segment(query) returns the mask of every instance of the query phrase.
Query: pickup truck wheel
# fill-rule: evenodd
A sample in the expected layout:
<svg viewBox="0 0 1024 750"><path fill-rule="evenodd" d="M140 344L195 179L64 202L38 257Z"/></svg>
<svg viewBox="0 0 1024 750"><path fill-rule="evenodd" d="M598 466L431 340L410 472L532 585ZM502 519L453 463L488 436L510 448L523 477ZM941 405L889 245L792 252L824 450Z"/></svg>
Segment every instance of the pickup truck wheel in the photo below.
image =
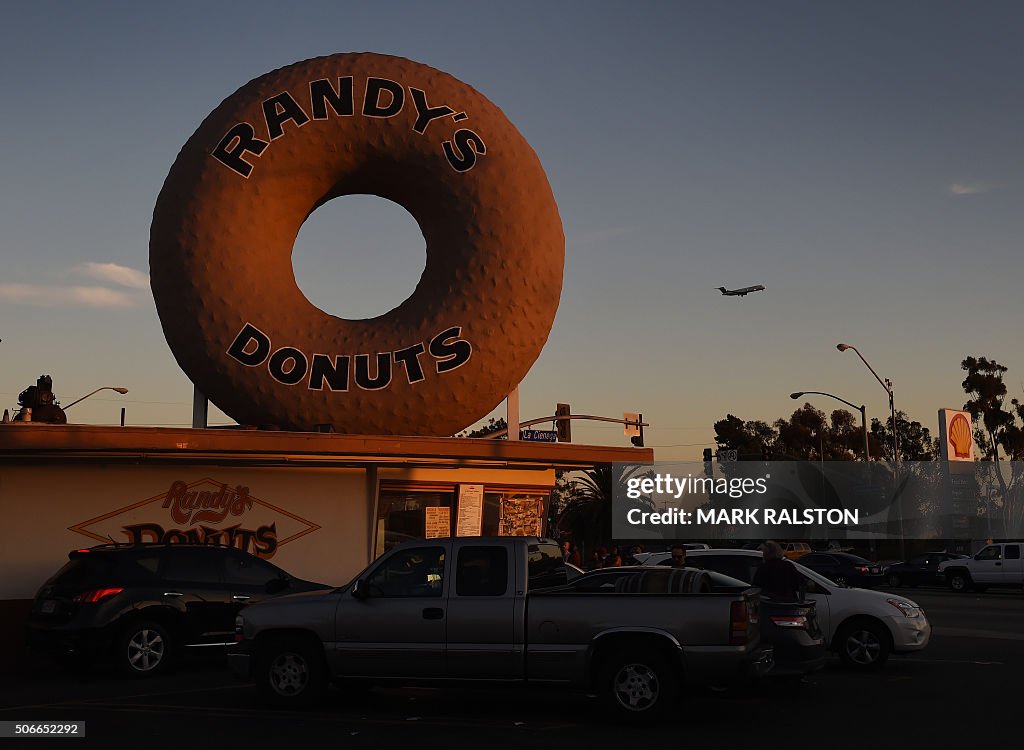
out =
<svg viewBox="0 0 1024 750"><path fill-rule="evenodd" d="M890 636L881 623L861 620L845 625L837 638L837 648L840 659L847 666L862 670L871 670L880 669L886 662L891 651Z"/></svg>
<svg viewBox="0 0 1024 750"><path fill-rule="evenodd" d="M969 575L962 571L956 571L949 575L949 585L952 590L956 592L966 592L970 588L971 582Z"/></svg>
<svg viewBox="0 0 1024 750"><path fill-rule="evenodd" d="M620 720L632 723L650 722L662 717L675 701L678 695L678 680L666 663L665 656L655 651L617 653L609 658L602 670L600 693L607 708Z"/></svg>
<svg viewBox="0 0 1024 750"><path fill-rule="evenodd" d="M258 684L263 695L273 703L286 707L306 707L314 704L323 696L326 686L326 669L323 657L312 644L299 640L283 640L270 643L260 650L258 673Z"/></svg>

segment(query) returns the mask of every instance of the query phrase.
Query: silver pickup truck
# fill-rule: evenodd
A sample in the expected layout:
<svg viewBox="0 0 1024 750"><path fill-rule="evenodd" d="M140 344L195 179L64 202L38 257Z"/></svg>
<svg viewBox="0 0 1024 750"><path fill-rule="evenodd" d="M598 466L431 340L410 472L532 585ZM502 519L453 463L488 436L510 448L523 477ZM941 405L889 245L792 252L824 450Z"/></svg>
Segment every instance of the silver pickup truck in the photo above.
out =
<svg viewBox="0 0 1024 750"><path fill-rule="evenodd" d="M660 568L622 578L613 587L589 585L589 575L568 582L565 564L556 542L536 537L462 538L410 542L385 553L345 588L275 598L243 609L236 621L236 644L227 655L232 670L243 679L255 681L264 695L279 705L306 705L320 697L329 681L342 686L385 681L401 684L469 680L498 683L559 684L600 695L612 713L631 721L657 717L670 707L683 684L725 684L758 676L772 667L772 649L760 645L758 589L700 570Z"/></svg>

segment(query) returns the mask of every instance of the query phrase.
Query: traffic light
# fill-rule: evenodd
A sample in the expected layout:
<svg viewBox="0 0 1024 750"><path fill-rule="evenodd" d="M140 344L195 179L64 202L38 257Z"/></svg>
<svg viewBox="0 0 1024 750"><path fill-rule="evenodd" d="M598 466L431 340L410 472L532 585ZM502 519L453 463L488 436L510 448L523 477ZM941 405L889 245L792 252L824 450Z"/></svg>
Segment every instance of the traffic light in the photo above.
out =
<svg viewBox="0 0 1024 750"><path fill-rule="evenodd" d="M712 462L713 458L713 452L711 448L705 448L703 451L704 472L707 477L713 477L713 466Z"/></svg>
<svg viewBox="0 0 1024 750"><path fill-rule="evenodd" d="M571 421L568 419L556 419L557 441L563 443L571 443ZM569 404L564 404L560 403L556 405L555 417L568 417L571 413Z"/></svg>
<svg viewBox="0 0 1024 750"><path fill-rule="evenodd" d="M636 414L636 424L635 426L638 434L631 436L630 440L633 446L638 447L644 447L644 443L643 428L642 424L643 420L642 414Z"/></svg>

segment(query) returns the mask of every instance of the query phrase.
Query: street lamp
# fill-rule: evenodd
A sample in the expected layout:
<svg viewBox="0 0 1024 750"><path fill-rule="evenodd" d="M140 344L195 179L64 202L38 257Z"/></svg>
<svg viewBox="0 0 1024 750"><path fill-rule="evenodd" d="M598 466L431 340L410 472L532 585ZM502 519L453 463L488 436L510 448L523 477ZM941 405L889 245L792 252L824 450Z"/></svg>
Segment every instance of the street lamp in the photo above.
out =
<svg viewBox="0 0 1024 750"><path fill-rule="evenodd" d="M894 405L894 398L892 385L892 381L887 378L883 380L875 371L855 346L843 343L839 343L836 347L840 352L844 352L850 348L854 351L887 393L889 401L891 416L891 420L893 459L895 465L899 463L897 430L896 413Z"/></svg>
<svg viewBox="0 0 1024 750"><path fill-rule="evenodd" d="M870 460L869 454L868 431L866 416L866 408L864 405L858 406L842 398L829 393L817 391L802 391L789 394L791 398L795 400L807 395L822 395L832 398L860 411L862 420L864 447L864 459L866 462Z"/></svg>
<svg viewBox="0 0 1024 750"><path fill-rule="evenodd" d="M855 346L839 342L836 347L841 353L849 349L854 351L887 393L889 400L891 416L892 444L894 472L898 487L900 469L896 414L892 384L891 380L887 378L883 380L875 371ZM905 541L902 502L902 493L896 494L897 510L899 517L900 549L901 557L905 560Z"/></svg>
<svg viewBox="0 0 1024 750"><path fill-rule="evenodd" d="M99 388L72 402L70 404L60 407L65 411L72 406L101 391L106 390L111 390L123 395L127 393L129 389L122 387L110 387L108 386Z"/></svg>

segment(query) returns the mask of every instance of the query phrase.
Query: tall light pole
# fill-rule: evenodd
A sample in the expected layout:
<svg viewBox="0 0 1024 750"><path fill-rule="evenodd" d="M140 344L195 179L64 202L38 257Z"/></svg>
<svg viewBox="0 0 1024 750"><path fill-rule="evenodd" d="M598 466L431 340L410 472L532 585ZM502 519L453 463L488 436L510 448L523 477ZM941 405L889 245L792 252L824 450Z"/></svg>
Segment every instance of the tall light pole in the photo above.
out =
<svg viewBox="0 0 1024 750"><path fill-rule="evenodd" d="M836 347L841 353L849 349L854 351L887 393L889 401L891 416L892 444L894 468L897 488L899 484L900 464L899 457L899 447L897 433L896 411L894 405L894 399L892 381L887 378L883 380L871 366L855 346L839 342ZM900 551L901 557L906 558L902 504L902 492L896 496L899 518L900 540Z"/></svg>
<svg viewBox="0 0 1024 750"><path fill-rule="evenodd" d="M790 394L791 399L795 400L807 395L820 395L832 398L860 411L862 419L863 436L864 446L864 459L866 462L870 460L869 452L868 431L866 416L866 408L864 405L858 406L844 399L833 394L817 391L803 391Z"/></svg>
<svg viewBox="0 0 1024 750"><path fill-rule="evenodd" d="M129 389L122 387L110 387L108 386L99 388L72 402L71 403L61 407L64 411L72 406L101 391L106 390L111 390L123 395L127 393Z"/></svg>
<svg viewBox="0 0 1024 750"><path fill-rule="evenodd" d="M883 380L871 366L855 346L850 345L843 343L839 343L836 347L840 352L844 352L849 349L854 351L887 393L889 401L891 416L892 444L894 465L899 463L897 427L892 381L887 378Z"/></svg>

